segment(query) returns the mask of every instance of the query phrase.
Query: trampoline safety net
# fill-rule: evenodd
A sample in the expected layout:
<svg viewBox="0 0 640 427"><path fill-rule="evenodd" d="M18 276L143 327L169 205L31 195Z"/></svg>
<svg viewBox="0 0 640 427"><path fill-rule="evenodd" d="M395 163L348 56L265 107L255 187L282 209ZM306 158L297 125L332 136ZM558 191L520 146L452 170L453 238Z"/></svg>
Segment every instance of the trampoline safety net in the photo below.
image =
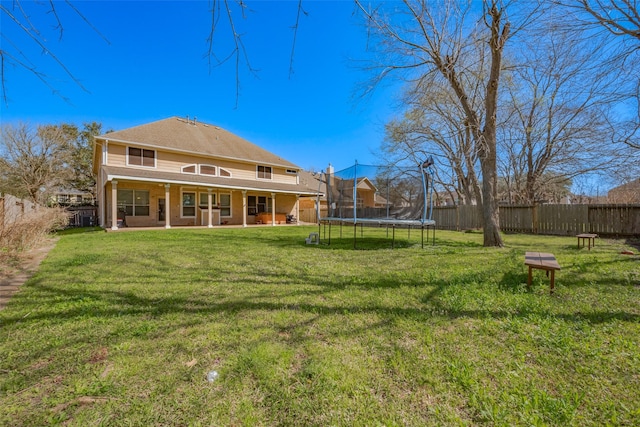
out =
<svg viewBox="0 0 640 427"><path fill-rule="evenodd" d="M401 226L435 226L432 216L433 208L433 159L431 158L412 168L355 164L348 168L336 171L329 167L320 184L325 187L318 190L326 195L327 205L318 215L321 221L339 222L353 224L371 224Z"/></svg>

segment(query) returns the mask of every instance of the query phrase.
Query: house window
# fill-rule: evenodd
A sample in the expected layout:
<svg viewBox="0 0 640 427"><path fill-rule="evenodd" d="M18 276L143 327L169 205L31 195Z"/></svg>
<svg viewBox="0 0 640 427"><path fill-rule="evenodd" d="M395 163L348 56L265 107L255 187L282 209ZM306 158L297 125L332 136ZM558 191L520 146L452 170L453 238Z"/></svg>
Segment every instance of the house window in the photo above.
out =
<svg viewBox="0 0 640 427"><path fill-rule="evenodd" d="M200 174L203 175L208 175L215 176L217 175L216 171L216 167L211 165L204 165L204 164L199 166L200 168Z"/></svg>
<svg viewBox="0 0 640 427"><path fill-rule="evenodd" d="M247 215L255 215L259 213L266 212L270 211L270 199L265 196L248 196L247 201L248 208Z"/></svg>
<svg viewBox="0 0 640 427"><path fill-rule="evenodd" d="M182 167L181 171L183 172L181 173L195 174L196 172L196 165L194 164L190 164L192 165L187 165Z"/></svg>
<svg viewBox="0 0 640 427"><path fill-rule="evenodd" d="M219 195L220 201L221 217L230 217L231 215L231 195L229 194L221 194Z"/></svg>
<svg viewBox="0 0 640 427"><path fill-rule="evenodd" d="M297 171L296 170L288 169L286 171L287 174L297 175Z"/></svg>
<svg viewBox="0 0 640 427"><path fill-rule="evenodd" d="M257 178L262 179L271 179L272 177L272 168L268 166L259 166L261 165L257 166Z"/></svg>
<svg viewBox="0 0 640 427"><path fill-rule="evenodd" d="M143 190L139 190L117 189L117 202L119 211L124 211L127 216L149 216L149 191Z"/></svg>
<svg viewBox="0 0 640 427"><path fill-rule="evenodd" d="M199 207L203 209L208 209L208 192L203 192L199 193ZM211 193L212 197L212 207L215 208L217 204L217 194L215 193Z"/></svg>
<svg viewBox="0 0 640 427"><path fill-rule="evenodd" d="M231 172L223 168L218 168L219 170L219 176L224 177L231 177Z"/></svg>
<svg viewBox="0 0 640 427"><path fill-rule="evenodd" d="M153 150L142 149L138 148L128 147L128 165L132 165L150 167L155 167L155 151Z"/></svg>
<svg viewBox="0 0 640 427"><path fill-rule="evenodd" d="M183 217L196 217L196 192L182 192L182 202L181 206L182 210L181 215Z"/></svg>

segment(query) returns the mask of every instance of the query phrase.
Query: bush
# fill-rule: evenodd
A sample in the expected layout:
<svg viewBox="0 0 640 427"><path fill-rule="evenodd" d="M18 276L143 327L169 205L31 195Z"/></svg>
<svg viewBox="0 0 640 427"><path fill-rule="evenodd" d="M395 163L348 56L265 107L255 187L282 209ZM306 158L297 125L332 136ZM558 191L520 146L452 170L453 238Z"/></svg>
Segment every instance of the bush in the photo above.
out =
<svg viewBox="0 0 640 427"><path fill-rule="evenodd" d="M50 232L63 228L68 224L69 219L69 215L63 208L42 208L25 215L21 216L5 224L0 223L0 253L11 256L18 254L32 248L42 242Z"/></svg>

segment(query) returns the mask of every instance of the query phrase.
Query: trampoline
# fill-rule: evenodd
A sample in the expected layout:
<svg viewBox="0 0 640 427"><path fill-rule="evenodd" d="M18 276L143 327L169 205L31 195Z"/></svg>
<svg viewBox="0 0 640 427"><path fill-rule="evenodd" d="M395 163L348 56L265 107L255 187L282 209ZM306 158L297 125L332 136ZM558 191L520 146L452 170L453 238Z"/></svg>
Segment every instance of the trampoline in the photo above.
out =
<svg viewBox="0 0 640 427"><path fill-rule="evenodd" d="M432 243L435 244L435 222L432 218L433 208L433 158L431 157L414 168L400 168L388 166L360 165L356 162L351 167L335 172L330 167L321 180L321 186L325 185L324 192L321 188L318 192L326 194L327 203L326 216L321 216L319 200L316 205L318 210L320 243L331 245L332 226L338 225L341 239L344 226L353 226L353 237L354 249L357 249L357 230L360 225L360 236L364 237L364 227L386 227L388 236L390 228L392 233L391 248L395 246L396 228L407 229L409 239L412 228L420 230L422 248L425 241L425 229L429 241L429 232L433 231Z"/></svg>

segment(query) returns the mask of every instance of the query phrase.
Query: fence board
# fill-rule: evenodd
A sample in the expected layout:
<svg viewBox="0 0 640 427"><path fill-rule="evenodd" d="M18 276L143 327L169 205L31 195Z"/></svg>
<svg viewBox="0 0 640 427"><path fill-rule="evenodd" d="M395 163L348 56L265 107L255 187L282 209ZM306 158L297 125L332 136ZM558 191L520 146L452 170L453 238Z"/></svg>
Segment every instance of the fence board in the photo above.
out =
<svg viewBox="0 0 640 427"><path fill-rule="evenodd" d="M502 230L506 232L512 232L555 235L573 235L589 232L602 235L633 236L640 235L640 205L545 205L531 206L500 206L500 225ZM433 218L438 229L453 230L463 230L483 227L480 208L476 206L446 206L434 208Z"/></svg>
<svg viewBox="0 0 640 427"><path fill-rule="evenodd" d="M502 231L509 232L513 232L534 233L536 229L534 222L535 210L530 206L522 206L519 205L515 206L502 206L499 208L500 218L500 226Z"/></svg>

